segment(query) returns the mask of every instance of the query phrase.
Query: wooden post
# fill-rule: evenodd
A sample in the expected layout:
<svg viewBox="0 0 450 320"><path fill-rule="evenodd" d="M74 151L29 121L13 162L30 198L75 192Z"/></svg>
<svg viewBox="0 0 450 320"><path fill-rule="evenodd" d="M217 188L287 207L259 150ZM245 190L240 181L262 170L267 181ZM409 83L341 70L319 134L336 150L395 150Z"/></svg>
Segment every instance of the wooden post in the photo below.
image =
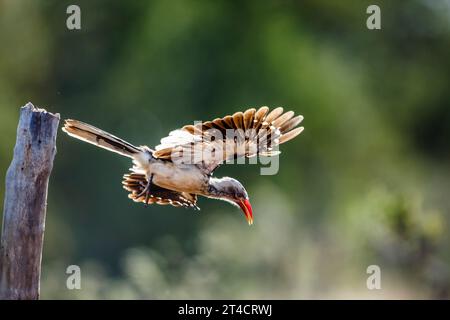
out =
<svg viewBox="0 0 450 320"><path fill-rule="evenodd" d="M6 175L6 182L2 232L0 246L0 299L39 299L39 291L42 251L45 223L47 192L48 183L56 150L56 137L60 118L59 114L51 114L28 103L21 110L13 159Z"/></svg>

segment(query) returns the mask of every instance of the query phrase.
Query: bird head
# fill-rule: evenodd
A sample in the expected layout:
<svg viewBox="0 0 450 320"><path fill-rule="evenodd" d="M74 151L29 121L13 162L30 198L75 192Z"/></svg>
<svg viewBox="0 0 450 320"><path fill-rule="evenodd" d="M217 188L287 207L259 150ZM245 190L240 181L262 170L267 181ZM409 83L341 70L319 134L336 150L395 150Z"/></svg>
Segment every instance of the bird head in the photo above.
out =
<svg viewBox="0 0 450 320"><path fill-rule="evenodd" d="M249 201L248 195L245 189L241 183L235 179L227 177L221 178L219 179L211 177L209 183L208 193L207 197L223 200L228 202L238 207L242 210L249 225L253 225L253 220L252 207Z"/></svg>

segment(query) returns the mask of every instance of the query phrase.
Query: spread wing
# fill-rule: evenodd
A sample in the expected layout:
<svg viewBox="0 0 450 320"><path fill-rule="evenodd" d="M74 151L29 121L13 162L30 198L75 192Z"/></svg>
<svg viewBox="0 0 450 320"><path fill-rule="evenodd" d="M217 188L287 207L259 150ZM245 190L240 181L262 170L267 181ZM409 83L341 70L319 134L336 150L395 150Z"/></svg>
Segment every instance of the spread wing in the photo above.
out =
<svg viewBox="0 0 450 320"><path fill-rule="evenodd" d="M270 156L279 154L278 145L291 140L303 131L303 127L297 127L303 119L301 115L294 117L294 112L290 111L284 112L283 108L279 107L270 111L268 107L261 107L257 111L254 107L243 112L237 112L231 115L205 122L192 125L187 125L182 128L170 132L168 137L161 139L160 145L156 146L153 157L197 165L207 173L211 173L216 167L224 162L241 157L252 157L257 155Z"/></svg>
<svg viewBox="0 0 450 320"><path fill-rule="evenodd" d="M197 200L197 196L194 194L178 192L160 187L154 184L150 185L150 195L148 200L148 204L157 203L155 204L165 205L169 204L176 207L189 207L200 210L196 204ZM124 179L122 183L124 188L131 193L127 196L135 202L145 202L145 195L139 196L139 195L144 189L147 183L145 175L137 173L124 174Z"/></svg>

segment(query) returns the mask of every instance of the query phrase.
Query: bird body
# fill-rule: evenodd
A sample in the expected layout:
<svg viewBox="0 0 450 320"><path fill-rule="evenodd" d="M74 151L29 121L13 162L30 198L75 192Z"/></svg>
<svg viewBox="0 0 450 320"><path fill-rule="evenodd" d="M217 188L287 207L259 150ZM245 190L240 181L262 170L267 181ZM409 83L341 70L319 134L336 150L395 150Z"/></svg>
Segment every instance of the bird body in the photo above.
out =
<svg viewBox="0 0 450 320"><path fill-rule="evenodd" d="M208 184L208 178L197 166L185 164L177 164L173 162L153 157L153 155L149 153L145 153L135 157L134 165L132 169L133 172L145 174L149 178L153 173L153 183L161 187L180 192L185 192L197 194L202 194L207 190Z"/></svg>
<svg viewBox="0 0 450 320"><path fill-rule="evenodd" d="M181 166L170 162L165 162L158 159L149 169L149 174L155 171L154 183L166 188L177 191L204 195L208 186L208 177L203 174L199 168L185 165Z"/></svg>
<svg viewBox="0 0 450 320"><path fill-rule="evenodd" d="M279 154L276 146L293 138L302 132L303 127L296 127L303 120L302 116L295 117L292 111L283 113L283 108L277 108L269 112L269 108L262 107L257 110L253 108L211 121L184 127L170 132L169 136L161 139L161 144L152 149L146 146L138 147L103 130L77 120L66 119L63 131L73 137L127 157L133 159L133 166L130 173L124 175L123 186L130 193L128 197L137 202L167 204L198 209L197 202L197 195L223 200L240 207L244 213L249 224L253 224L253 215L247 192L240 182L230 177L218 178L212 176L215 169L225 161L240 157L252 157L258 155L272 156Z"/></svg>

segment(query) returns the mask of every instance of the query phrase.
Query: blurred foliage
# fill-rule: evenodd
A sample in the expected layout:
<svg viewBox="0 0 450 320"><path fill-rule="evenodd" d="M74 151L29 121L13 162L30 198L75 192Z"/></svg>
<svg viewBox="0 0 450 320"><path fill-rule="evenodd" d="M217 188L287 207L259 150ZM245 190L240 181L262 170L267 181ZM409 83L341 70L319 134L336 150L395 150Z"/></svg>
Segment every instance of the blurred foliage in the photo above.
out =
<svg viewBox="0 0 450 320"><path fill-rule="evenodd" d="M138 144L154 145L170 130L187 123L222 116L250 106L283 106L305 116L305 133L281 148L280 171L276 176L259 176L259 166L222 166L215 175L233 175L245 184L254 206L255 225L249 228L238 210L222 202L200 199L201 212L156 206L144 207L129 201L119 181L130 165L127 160L78 142L60 133L56 162L50 185L43 265L42 298L450 298L448 221L450 216L450 105L450 3L436 0L376 1L382 11L382 31L369 31L366 27L366 8L372 1L292 0L268 1L195 0L113 1L77 1L82 13L82 31L69 31L66 27L66 8L72 1L40 0L4 0L0 2L0 176L3 181L12 154L19 107L29 101L68 118L84 120ZM82 266L82 290L67 290L65 269L73 263ZM382 291L366 289L367 265L378 264L382 271Z"/></svg>

